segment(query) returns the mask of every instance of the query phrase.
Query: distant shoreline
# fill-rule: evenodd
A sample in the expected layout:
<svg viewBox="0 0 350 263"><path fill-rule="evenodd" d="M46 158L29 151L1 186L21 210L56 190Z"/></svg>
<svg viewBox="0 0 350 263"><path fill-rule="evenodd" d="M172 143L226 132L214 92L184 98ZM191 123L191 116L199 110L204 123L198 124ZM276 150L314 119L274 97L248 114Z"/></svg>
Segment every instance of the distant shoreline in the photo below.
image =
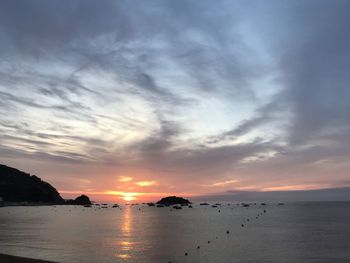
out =
<svg viewBox="0 0 350 263"><path fill-rule="evenodd" d="M0 254L0 262L3 263L54 263L56 262L42 260L36 259L27 258L15 256L8 255L4 254Z"/></svg>

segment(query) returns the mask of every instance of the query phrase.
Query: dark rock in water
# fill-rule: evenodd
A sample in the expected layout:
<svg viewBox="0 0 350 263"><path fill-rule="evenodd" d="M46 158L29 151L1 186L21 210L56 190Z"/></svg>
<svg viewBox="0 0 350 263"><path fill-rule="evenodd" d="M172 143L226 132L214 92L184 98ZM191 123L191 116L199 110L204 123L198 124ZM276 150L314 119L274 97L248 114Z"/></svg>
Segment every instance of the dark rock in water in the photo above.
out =
<svg viewBox="0 0 350 263"><path fill-rule="evenodd" d="M111 207L114 208L119 208L119 205L117 204L115 204Z"/></svg>
<svg viewBox="0 0 350 263"><path fill-rule="evenodd" d="M200 203L201 206L209 205L209 203Z"/></svg>
<svg viewBox="0 0 350 263"><path fill-rule="evenodd" d="M156 205L153 203L147 203L148 206L153 207Z"/></svg>
<svg viewBox="0 0 350 263"><path fill-rule="evenodd" d="M192 203L188 200L181 197L171 196L163 198L161 200L157 202L157 204L168 205L188 205Z"/></svg>
<svg viewBox="0 0 350 263"><path fill-rule="evenodd" d="M284 205L284 203L278 203L278 205Z"/></svg>
<svg viewBox="0 0 350 263"><path fill-rule="evenodd" d="M182 207L177 205L175 206L173 206L173 208L178 210L181 209L182 209Z"/></svg>
<svg viewBox="0 0 350 263"><path fill-rule="evenodd" d="M14 168L9 167L4 165L0 165L0 195L5 203L8 202L23 202L34 203L57 204L63 204L64 200L63 199L55 188L48 183L42 180L37 176L28 174Z"/></svg>
<svg viewBox="0 0 350 263"><path fill-rule="evenodd" d="M71 200L66 200L66 204L69 205L80 205L84 206L87 205L91 206L92 204L88 196L84 195L82 195L73 200L69 199Z"/></svg>

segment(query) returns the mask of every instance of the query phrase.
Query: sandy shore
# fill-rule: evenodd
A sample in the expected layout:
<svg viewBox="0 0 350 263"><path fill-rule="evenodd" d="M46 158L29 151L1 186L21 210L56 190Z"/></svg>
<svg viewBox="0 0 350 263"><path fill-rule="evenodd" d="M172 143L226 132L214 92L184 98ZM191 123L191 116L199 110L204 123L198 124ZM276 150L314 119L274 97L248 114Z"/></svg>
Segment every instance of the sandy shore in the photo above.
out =
<svg viewBox="0 0 350 263"><path fill-rule="evenodd" d="M53 262L41 260L36 259L32 259L20 257L7 255L1 254L0 255L0 262L3 263L53 263Z"/></svg>

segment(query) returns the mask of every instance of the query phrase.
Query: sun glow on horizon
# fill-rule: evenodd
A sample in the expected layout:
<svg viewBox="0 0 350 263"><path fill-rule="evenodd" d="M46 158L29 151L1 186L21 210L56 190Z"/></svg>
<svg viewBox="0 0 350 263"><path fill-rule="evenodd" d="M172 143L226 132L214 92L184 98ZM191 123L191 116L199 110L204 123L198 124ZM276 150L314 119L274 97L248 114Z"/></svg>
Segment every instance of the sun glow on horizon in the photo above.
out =
<svg viewBox="0 0 350 263"><path fill-rule="evenodd" d="M92 201L100 202L105 201L103 202L108 202L115 203L116 199L124 201L127 203L134 201L141 202L155 202L161 198L168 196L179 196L187 198L199 195L198 194L185 192L156 192L151 191L147 192L141 191L140 192L136 191L124 191L110 190L98 191L76 190L60 190L59 192L66 195L65 198L74 198L79 195L84 194L89 196Z"/></svg>
<svg viewBox="0 0 350 263"><path fill-rule="evenodd" d="M137 200L137 196L139 196L143 194L141 193L133 192L129 192L113 191L106 191L105 194L110 195L117 196L125 201L129 202L135 200Z"/></svg>

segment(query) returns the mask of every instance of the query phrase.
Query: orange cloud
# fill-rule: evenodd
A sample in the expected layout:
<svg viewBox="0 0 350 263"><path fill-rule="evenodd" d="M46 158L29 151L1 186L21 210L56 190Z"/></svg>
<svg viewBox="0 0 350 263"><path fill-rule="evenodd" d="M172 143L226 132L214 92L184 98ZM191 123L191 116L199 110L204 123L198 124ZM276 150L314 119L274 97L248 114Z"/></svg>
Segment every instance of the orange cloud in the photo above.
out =
<svg viewBox="0 0 350 263"><path fill-rule="evenodd" d="M120 176L119 179L120 182L127 182L132 181L133 178L128 176Z"/></svg>
<svg viewBox="0 0 350 263"><path fill-rule="evenodd" d="M223 187L228 185L233 184L238 182L238 180L226 180L228 181L223 181L207 185L203 185L203 186L212 187Z"/></svg>
<svg viewBox="0 0 350 263"><path fill-rule="evenodd" d="M153 185L157 182L153 181L142 181L135 183L139 186L144 187Z"/></svg>

